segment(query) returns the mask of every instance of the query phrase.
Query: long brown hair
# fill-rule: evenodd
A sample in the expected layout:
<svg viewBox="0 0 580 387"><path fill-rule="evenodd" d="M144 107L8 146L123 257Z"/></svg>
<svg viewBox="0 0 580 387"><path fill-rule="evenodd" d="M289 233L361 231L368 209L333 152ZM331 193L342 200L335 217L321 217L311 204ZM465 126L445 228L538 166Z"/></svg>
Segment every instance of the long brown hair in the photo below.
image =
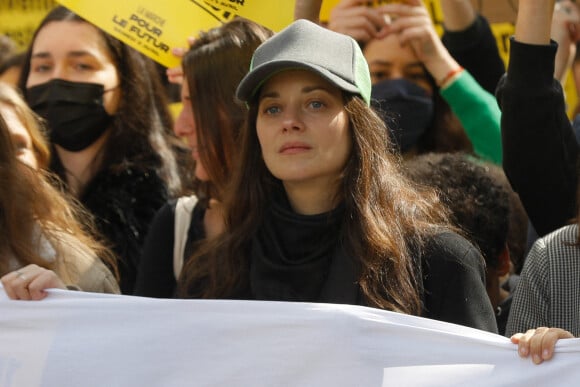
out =
<svg viewBox="0 0 580 387"><path fill-rule="evenodd" d="M258 24L243 18L236 18L229 22L200 34L185 55L182 62L184 73L188 83L192 107L194 112L196 133L200 157L208 175L210 183L204 184L199 183L202 196L208 196L220 200L231 174L234 156L237 152L236 141L245 117L246 109L234 101L236 87L249 69L253 51L274 32Z"/></svg>
<svg viewBox="0 0 580 387"><path fill-rule="evenodd" d="M89 235L93 235L88 222L81 227L78 218L89 217L73 199L63 194L53 186L52 180L57 178L42 170L35 170L18 160L6 123L0 114L0 236L0 276L10 270L10 256L21 266L32 264L55 270L64 282L75 284L84 270L100 259L116 273L115 260L107 248ZM40 250L40 238L45 238L56 252L55 261L47 260Z"/></svg>
<svg viewBox="0 0 580 387"><path fill-rule="evenodd" d="M420 264L413 257L421 251L427 236L450 226L446 209L441 205L435 192L426 188L420 189L404 176L401 169L401 161L388 139L387 130L381 119L358 97L345 95L345 108L349 115L353 148L345 170L339 196L344 199L345 209L343 225L347 251L358 263L360 276L358 282L368 305L380 308L414 314L420 314L422 283ZM227 219L227 230L222 236L209 242L188 262L182 275L179 293L183 296L207 298L225 298L247 293L250 258L248 254L251 238L262 222L263 208L267 207L272 191L281 183L266 170L256 132L257 102L252 100L247 122L242 131L239 143L241 150L225 200Z"/></svg>

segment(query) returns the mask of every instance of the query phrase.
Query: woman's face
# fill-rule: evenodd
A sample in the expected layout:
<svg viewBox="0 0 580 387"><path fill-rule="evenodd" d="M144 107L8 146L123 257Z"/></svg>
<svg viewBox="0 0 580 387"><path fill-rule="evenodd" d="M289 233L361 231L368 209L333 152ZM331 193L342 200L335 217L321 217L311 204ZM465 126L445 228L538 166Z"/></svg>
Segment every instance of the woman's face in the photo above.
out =
<svg viewBox="0 0 580 387"><path fill-rule="evenodd" d="M7 125L15 150L16 155L19 160L24 163L35 169L38 169L38 163L33 146L30 134L17 114L12 106L4 103L0 103L0 114L4 119Z"/></svg>
<svg viewBox="0 0 580 387"><path fill-rule="evenodd" d="M429 81L426 71L412 49L408 46L401 46L398 39L395 35L389 35L382 39L374 39L368 42L363 49L363 53L369 65L372 83L375 84L383 80L398 79L404 78L416 84L426 90L429 94L433 94L433 89Z"/></svg>
<svg viewBox="0 0 580 387"><path fill-rule="evenodd" d="M118 72L104 40L97 28L87 22L69 21L55 21L47 24L39 31L33 44L30 68L26 84L27 88L45 83L53 79L61 79L73 82L81 82L101 84L104 86L104 109L111 115L117 111L119 104L121 92L119 87L120 81Z"/></svg>
<svg viewBox="0 0 580 387"><path fill-rule="evenodd" d="M271 77L264 85L260 93L258 113L256 122L257 134L266 166L275 177L286 183L294 183L313 182L333 186L340 178L350 155L352 145L349 126L349 118L345 109L341 90L312 72L301 70L287 70Z"/></svg>
<svg viewBox="0 0 580 387"><path fill-rule="evenodd" d="M182 109L175 122L174 127L174 131L177 136L185 139L192 152L192 157L195 161L195 176L202 181L208 181L209 177L204 166L199 156L199 151L197 139L195 117L192 107L188 84L185 80L182 85L181 95Z"/></svg>

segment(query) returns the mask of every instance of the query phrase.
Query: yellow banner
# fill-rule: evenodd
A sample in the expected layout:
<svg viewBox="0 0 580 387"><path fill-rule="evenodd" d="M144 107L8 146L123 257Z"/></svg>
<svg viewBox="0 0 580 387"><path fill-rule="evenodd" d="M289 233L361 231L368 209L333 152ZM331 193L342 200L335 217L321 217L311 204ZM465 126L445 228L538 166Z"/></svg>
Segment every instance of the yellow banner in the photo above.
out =
<svg viewBox="0 0 580 387"><path fill-rule="evenodd" d="M128 1L110 0L59 0L60 3L113 36L167 67L174 67L179 65L180 59L174 56L170 50L175 47L186 47L188 36L194 36L199 32L219 25L224 19L220 14L203 2L186 0L173 0L169 1L149 0Z"/></svg>
<svg viewBox="0 0 580 387"><path fill-rule="evenodd" d="M212 28L238 15L249 19L275 30L281 29L292 22L295 0L274 1L268 0L170 0L166 1L152 0L59 0L60 3L113 36L167 67L176 67L180 60L171 53L173 47L186 47L188 37L195 36L201 31Z"/></svg>
<svg viewBox="0 0 580 387"><path fill-rule="evenodd" d="M291 23L293 19L295 4L295 0L202 0L207 4L215 8L220 9L226 12L231 12L237 15L254 21L275 31L279 31Z"/></svg>

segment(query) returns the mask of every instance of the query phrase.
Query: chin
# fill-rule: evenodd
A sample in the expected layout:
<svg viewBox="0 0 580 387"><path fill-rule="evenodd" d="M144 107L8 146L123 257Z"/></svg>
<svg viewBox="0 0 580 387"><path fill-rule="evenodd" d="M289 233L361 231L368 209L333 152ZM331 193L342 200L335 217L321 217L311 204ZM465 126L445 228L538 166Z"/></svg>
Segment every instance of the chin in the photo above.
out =
<svg viewBox="0 0 580 387"><path fill-rule="evenodd" d="M202 171L196 170L195 172L195 176L198 180L203 181L205 182L210 180L208 175L207 174L204 170Z"/></svg>

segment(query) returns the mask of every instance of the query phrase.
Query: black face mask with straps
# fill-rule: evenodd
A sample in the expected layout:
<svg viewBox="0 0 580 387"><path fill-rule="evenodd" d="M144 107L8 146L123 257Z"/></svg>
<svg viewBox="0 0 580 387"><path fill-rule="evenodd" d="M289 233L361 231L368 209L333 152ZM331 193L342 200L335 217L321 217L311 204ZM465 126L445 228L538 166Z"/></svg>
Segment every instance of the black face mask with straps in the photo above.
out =
<svg viewBox="0 0 580 387"><path fill-rule="evenodd" d="M433 99L426 90L412 82L405 79L394 79L392 80L386 80L373 85L371 95L371 104L379 113L385 122L390 131L391 137L399 146L400 150L404 153L414 146L418 140L432 123L434 115L434 104Z"/></svg>
<svg viewBox="0 0 580 387"><path fill-rule="evenodd" d="M103 101L104 88L102 84L75 82L58 79L53 79L48 82L28 88L26 92L26 98L29 105L36 113L47 121L51 142L73 152L84 150L101 137L108 128L112 120L112 116L108 114L104 108Z"/></svg>

